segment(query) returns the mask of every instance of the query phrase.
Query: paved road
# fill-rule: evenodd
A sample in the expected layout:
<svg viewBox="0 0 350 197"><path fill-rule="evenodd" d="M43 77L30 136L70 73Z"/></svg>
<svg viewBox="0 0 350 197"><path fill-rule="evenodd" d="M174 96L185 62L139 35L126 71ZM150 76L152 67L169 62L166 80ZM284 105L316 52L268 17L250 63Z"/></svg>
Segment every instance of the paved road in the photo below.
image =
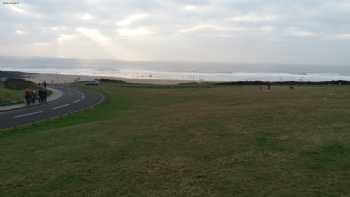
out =
<svg viewBox="0 0 350 197"><path fill-rule="evenodd" d="M67 85L57 86L55 88L63 92L63 96L56 100L48 103L34 106L31 106L7 112L0 112L0 129L15 127L21 125L31 123L42 120L56 117L81 110L88 107L93 106L99 103L104 99L103 95L95 92L82 90L72 86Z"/></svg>

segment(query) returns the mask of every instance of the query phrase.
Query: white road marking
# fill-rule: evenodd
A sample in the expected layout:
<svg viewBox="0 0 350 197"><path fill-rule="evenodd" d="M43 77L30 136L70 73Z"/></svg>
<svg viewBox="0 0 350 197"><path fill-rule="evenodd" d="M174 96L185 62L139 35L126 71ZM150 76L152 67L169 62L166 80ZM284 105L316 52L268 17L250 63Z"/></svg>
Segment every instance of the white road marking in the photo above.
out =
<svg viewBox="0 0 350 197"><path fill-rule="evenodd" d="M14 115L14 119L22 118L25 117L39 114L43 112L44 111L39 111L35 112L24 114L19 115L15 116Z"/></svg>
<svg viewBox="0 0 350 197"><path fill-rule="evenodd" d="M74 104L78 103L82 100L79 99L77 100L76 100L72 103Z"/></svg>
<svg viewBox="0 0 350 197"><path fill-rule="evenodd" d="M54 110L56 110L64 108L69 106L71 104L66 104L62 105L52 108Z"/></svg>

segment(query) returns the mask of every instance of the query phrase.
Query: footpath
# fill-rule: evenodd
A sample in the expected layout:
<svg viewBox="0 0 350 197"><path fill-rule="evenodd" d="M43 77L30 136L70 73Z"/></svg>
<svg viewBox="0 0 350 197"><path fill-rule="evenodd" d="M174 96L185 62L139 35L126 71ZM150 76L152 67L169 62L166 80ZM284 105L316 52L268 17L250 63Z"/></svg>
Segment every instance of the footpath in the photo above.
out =
<svg viewBox="0 0 350 197"><path fill-rule="evenodd" d="M57 89L48 87L47 89L51 91L52 93L47 99L48 102L51 102L58 99L63 96L63 92ZM24 104L19 104L7 106L0 106L0 112L3 112L10 111L22 108L27 107L27 105L23 103ZM35 104L33 105L37 105L39 104ZM33 106L32 104L31 106Z"/></svg>

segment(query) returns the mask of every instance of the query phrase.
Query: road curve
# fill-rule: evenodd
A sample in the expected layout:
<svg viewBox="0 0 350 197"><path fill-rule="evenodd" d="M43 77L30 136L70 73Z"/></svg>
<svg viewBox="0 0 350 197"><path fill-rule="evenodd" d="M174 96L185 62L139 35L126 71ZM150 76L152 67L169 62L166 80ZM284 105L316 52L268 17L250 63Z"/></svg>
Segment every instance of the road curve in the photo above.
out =
<svg viewBox="0 0 350 197"><path fill-rule="evenodd" d="M48 103L39 105L31 106L11 111L5 112L0 112L0 129L12 128L18 126L32 123L43 120L61 116L81 110L95 105L103 101L104 97L103 95L92 91L88 91L80 89L80 88L68 85L61 85L54 88L63 92L63 96L56 100Z"/></svg>

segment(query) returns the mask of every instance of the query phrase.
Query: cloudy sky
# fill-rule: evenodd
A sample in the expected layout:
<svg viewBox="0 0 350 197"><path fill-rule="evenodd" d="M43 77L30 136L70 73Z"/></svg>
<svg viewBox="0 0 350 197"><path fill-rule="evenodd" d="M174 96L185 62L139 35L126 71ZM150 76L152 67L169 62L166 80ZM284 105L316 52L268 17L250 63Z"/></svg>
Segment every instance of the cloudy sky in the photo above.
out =
<svg viewBox="0 0 350 197"><path fill-rule="evenodd" d="M251 63L287 63L310 64L336 64L347 65L350 61L350 0L81 0L77 1L67 0L0 0L0 56L37 56L83 58L101 58L131 60L187 61L205 61ZM7 4L15 1L18 4Z"/></svg>

